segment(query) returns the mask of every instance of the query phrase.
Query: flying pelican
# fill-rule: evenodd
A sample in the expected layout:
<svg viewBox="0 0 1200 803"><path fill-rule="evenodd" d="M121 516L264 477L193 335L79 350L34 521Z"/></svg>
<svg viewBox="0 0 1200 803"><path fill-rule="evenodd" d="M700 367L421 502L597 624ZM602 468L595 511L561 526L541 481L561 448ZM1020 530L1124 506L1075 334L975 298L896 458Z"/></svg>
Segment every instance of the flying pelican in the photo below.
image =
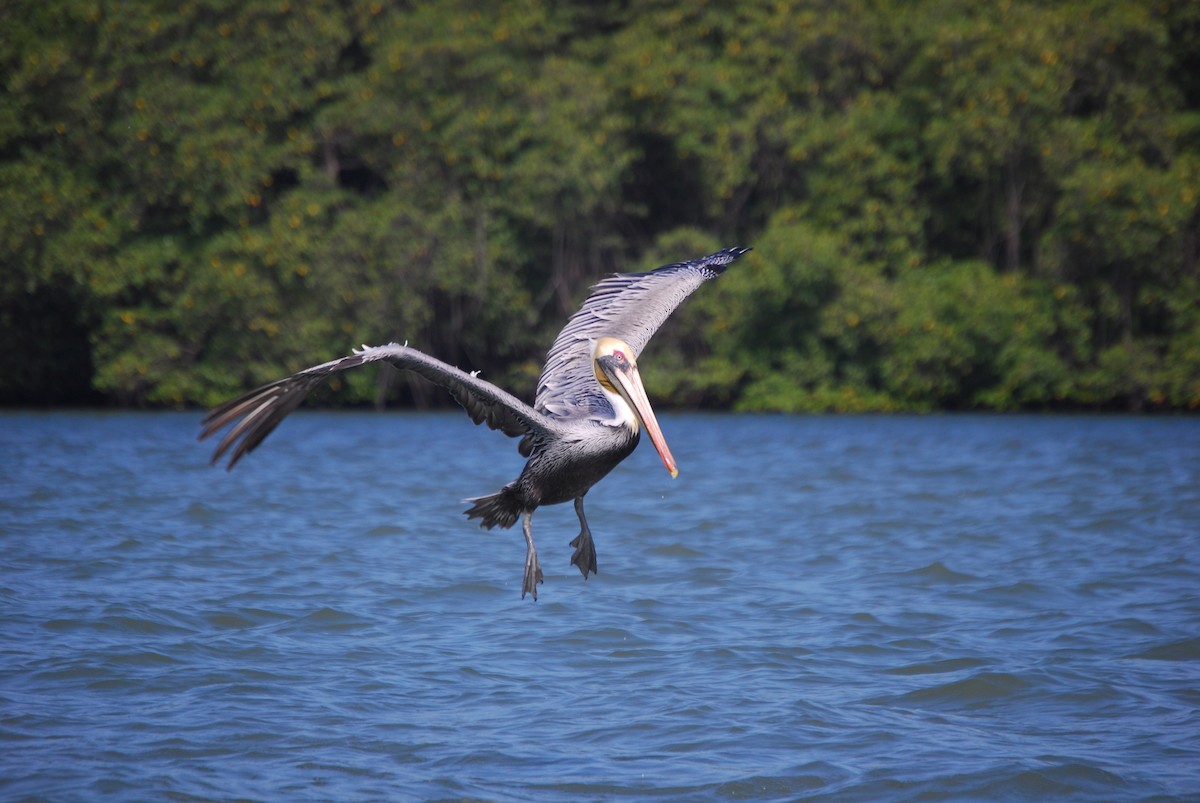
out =
<svg viewBox="0 0 1200 803"><path fill-rule="evenodd" d="M485 380L397 342L354 350L351 355L297 372L216 407L204 419L201 440L237 421L218 444L211 461L214 465L232 448L228 470L253 449L320 384L339 372L380 360L420 375L447 389L474 421L521 440L517 451L528 459L519 477L494 494L463 500L473 505L464 513L485 528L509 528L521 517L527 550L521 596L531 593L534 601L543 578L531 530L532 515L539 506L573 501L582 532L569 544L575 548L571 561L585 577L598 571L594 544L582 504L587 491L633 451L644 428L673 479L679 473L642 386L636 359L654 333L683 300L751 249L734 247L692 261L670 264L645 273L615 274L599 282L554 341L540 378L533 408Z"/></svg>

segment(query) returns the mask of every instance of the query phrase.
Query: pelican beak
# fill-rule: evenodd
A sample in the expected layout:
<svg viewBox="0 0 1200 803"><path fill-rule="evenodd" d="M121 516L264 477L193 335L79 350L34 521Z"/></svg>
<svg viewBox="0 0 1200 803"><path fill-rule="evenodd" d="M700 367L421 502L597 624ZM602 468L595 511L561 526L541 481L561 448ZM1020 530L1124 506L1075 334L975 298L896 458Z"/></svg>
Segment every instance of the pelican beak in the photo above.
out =
<svg viewBox="0 0 1200 803"><path fill-rule="evenodd" d="M648 399L636 365L631 361L617 363L610 358L606 358L600 361L602 368L622 396L630 406L650 437L653 444L672 478L676 478L679 473L674 459L666 443Z"/></svg>

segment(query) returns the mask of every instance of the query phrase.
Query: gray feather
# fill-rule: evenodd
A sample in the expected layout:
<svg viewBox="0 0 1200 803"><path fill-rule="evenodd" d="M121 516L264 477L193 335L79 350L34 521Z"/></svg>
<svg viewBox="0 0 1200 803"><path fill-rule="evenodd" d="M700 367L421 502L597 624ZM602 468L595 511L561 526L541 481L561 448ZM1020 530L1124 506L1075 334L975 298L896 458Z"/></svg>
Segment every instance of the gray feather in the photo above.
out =
<svg viewBox="0 0 1200 803"><path fill-rule="evenodd" d="M609 405L595 381L592 360L593 344L597 338L607 336L619 338L631 346L636 357L672 312L703 283L722 274L728 265L752 249L735 247L723 250L697 260L670 264L649 272L612 275L598 283L580 309L572 316L551 347L538 386L535 409L550 416L567 417L610 414Z"/></svg>
<svg viewBox="0 0 1200 803"><path fill-rule="evenodd" d="M366 347L350 355L307 369L249 392L212 410L204 420L200 439L204 439L234 422L238 422L221 440L211 460L215 464L228 450L233 449L228 465L231 469L242 456L253 450L317 387L335 374L375 361L384 360L399 368L410 370L447 389L476 424L483 423L512 437L524 436L530 443L555 435L556 427L546 417L515 397L488 382L407 346L392 343L384 346Z"/></svg>

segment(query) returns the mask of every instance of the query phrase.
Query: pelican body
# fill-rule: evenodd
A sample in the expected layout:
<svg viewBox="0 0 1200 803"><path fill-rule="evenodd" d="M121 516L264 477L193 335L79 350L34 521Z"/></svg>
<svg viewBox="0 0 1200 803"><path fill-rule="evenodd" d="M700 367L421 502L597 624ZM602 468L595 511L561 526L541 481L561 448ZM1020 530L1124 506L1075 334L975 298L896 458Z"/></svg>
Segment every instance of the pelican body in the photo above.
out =
<svg viewBox="0 0 1200 803"><path fill-rule="evenodd" d="M537 597L537 585L544 581L531 530L532 515L539 506L573 501L582 531L570 543L575 549L571 561L585 578L598 571L594 543L584 512L583 500L588 491L634 450L644 429L672 477L679 473L646 395L638 370L637 356L664 321L699 285L722 274L728 265L751 249L730 248L696 260L668 265L646 273L615 274L601 281L559 334L549 352L532 407L490 383L417 350L395 343L355 350L351 355L297 372L216 407L202 421L201 440L232 424L217 446L211 461L215 464L229 451L228 469L254 448L319 385L336 373L381 360L420 375L446 388L476 422L521 439L518 450L528 460L519 476L494 494L468 499L467 518L479 518L481 527L512 527L520 518L527 549L521 596Z"/></svg>

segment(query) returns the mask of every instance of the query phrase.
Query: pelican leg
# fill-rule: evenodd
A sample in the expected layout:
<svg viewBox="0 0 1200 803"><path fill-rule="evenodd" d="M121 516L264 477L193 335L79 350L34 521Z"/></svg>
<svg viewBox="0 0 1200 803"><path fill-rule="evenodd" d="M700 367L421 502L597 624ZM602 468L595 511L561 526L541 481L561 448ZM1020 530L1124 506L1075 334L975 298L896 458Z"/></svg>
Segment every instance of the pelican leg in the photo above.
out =
<svg viewBox="0 0 1200 803"><path fill-rule="evenodd" d="M583 496L574 499L575 509L581 525L581 533L569 543L576 548L571 560L571 564L579 568L585 580L587 579L589 572L598 574L595 547L583 510Z"/></svg>
<svg viewBox="0 0 1200 803"><path fill-rule="evenodd" d="M527 593L531 593L535 602L537 599L537 590L536 585L543 582L543 573L540 567L531 531L532 511L524 512L522 527L527 546L527 552L521 597L523 600Z"/></svg>

